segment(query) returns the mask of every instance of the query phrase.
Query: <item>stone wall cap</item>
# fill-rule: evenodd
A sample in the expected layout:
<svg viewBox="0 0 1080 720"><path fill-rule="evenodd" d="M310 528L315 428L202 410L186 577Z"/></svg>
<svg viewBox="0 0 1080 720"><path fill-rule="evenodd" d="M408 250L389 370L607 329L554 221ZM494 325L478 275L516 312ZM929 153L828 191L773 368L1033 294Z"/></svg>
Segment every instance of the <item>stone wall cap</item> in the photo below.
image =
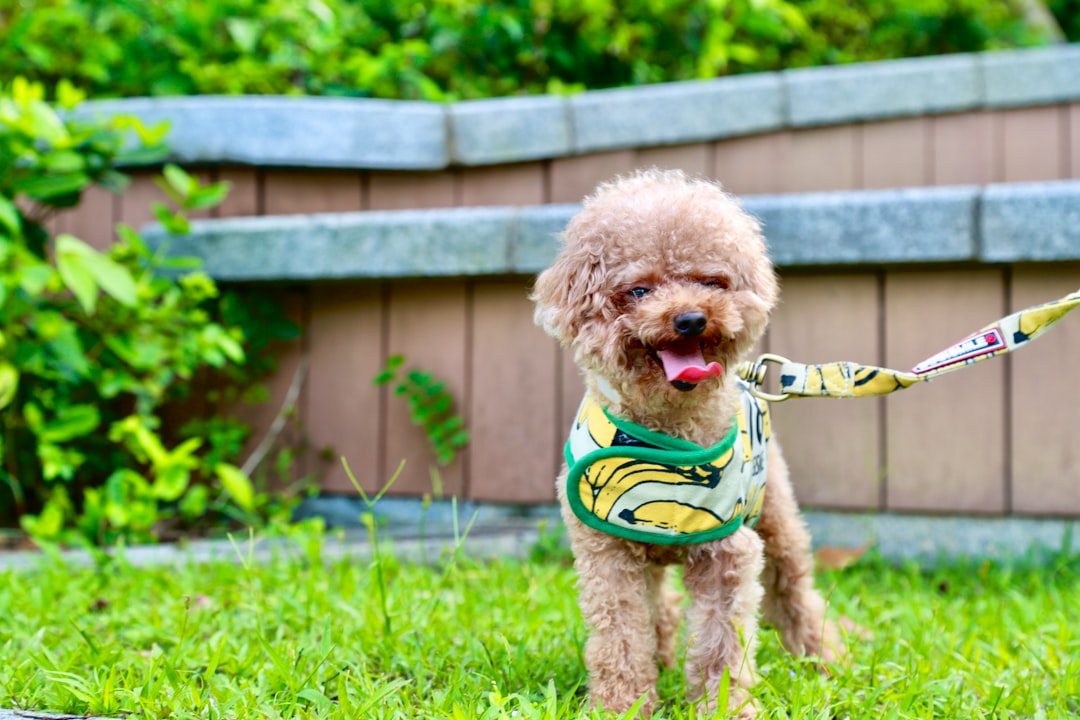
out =
<svg viewBox="0 0 1080 720"><path fill-rule="evenodd" d="M85 102L74 113L82 116L132 114L152 124L168 120L171 126L168 138L172 160L189 163L228 162L253 165L340 168L363 167L377 169L434 170L448 165L448 141L444 107L434 103L356 98L272 96L195 96L170 98L139 98Z"/></svg>
<svg viewBox="0 0 1080 720"><path fill-rule="evenodd" d="M550 158L570 154L572 146L566 114L567 110L565 98L557 96L524 96L509 98L498 98L458 102L448 106L451 126L451 161L465 165L480 165Z"/></svg>
<svg viewBox="0 0 1080 720"><path fill-rule="evenodd" d="M199 96L87 101L75 114L130 113L152 122L171 118L173 159L184 162L398 170L438 170L454 165L482 165L552 158L605 150L702 142L781 129L987 108L1080 101L1080 43L1052 47L926 57L759 73L702 80L597 90L566 96L519 96L452 103L302 96Z"/></svg>
<svg viewBox="0 0 1080 720"><path fill-rule="evenodd" d="M980 232L982 239L981 258L988 262L1059 261L1080 259L1080 180L990 185L983 192L980 216Z"/></svg>
<svg viewBox="0 0 1080 720"><path fill-rule="evenodd" d="M569 97L575 152L582 153L640 146L654 146L696 142L777 129L783 126L783 95L779 77L775 72L716 79L598 90Z"/></svg>
<svg viewBox="0 0 1080 720"><path fill-rule="evenodd" d="M432 209L205 220L192 222L192 235L168 239L171 254L202 257L207 273L220 280L318 280L322 279L517 275L536 273L551 264L559 247L558 236L580 205ZM753 196L742 198L744 209L761 219L774 262L781 267L860 266L897 266L928 263L963 263L1062 260L1080 260L1080 181L992 186L965 186ZM158 225L147 228L148 241L160 245L167 237Z"/></svg>
<svg viewBox="0 0 1080 720"><path fill-rule="evenodd" d="M978 58L982 68L985 86L985 106L990 107L1005 107L1080 100L1080 44L1063 44L1055 47L1000 51L980 54Z"/></svg>
<svg viewBox="0 0 1080 720"><path fill-rule="evenodd" d="M975 218L979 189L974 186L832 192L748 197L743 204L746 209L761 219L773 261L780 266L871 265L974 260L977 254Z"/></svg>
<svg viewBox="0 0 1080 720"><path fill-rule="evenodd" d="M787 93L787 123L791 128L851 121L961 111L978 107L981 101L977 62L973 54L950 55L788 70L782 73Z"/></svg>

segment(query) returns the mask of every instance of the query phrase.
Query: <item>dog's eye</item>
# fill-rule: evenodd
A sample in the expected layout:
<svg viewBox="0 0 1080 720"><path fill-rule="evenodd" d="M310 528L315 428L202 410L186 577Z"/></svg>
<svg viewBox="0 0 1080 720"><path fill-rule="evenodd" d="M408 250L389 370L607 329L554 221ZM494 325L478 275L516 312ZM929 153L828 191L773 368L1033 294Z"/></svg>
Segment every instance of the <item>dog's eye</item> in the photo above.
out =
<svg viewBox="0 0 1080 720"><path fill-rule="evenodd" d="M639 299L645 296L651 292L651 289L646 287L636 287L628 291L628 293L632 298Z"/></svg>
<svg viewBox="0 0 1080 720"><path fill-rule="evenodd" d="M723 278L711 278L706 280L702 280L701 284L709 288L722 289L728 289L729 285L728 281Z"/></svg>

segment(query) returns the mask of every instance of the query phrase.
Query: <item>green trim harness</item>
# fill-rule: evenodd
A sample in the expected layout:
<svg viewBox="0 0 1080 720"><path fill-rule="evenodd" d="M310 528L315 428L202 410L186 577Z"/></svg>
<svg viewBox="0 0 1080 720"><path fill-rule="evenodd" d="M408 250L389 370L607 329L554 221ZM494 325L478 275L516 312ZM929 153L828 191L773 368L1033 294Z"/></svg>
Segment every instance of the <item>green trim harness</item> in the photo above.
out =
<svg viewBox="0 0 1080 720"><path fill-rule="evenodd" d="M695 544L726 537L745 524L752 527L760 514L764 496L767 442L771 432L767 403L753 396L746 382L737 380L742 400L729 432L717 445L707 448L645 428L614 416L588 395L583 400L564 450L567 464L566 496L575 515L587 526L629 540L665 545Z"/></svg>

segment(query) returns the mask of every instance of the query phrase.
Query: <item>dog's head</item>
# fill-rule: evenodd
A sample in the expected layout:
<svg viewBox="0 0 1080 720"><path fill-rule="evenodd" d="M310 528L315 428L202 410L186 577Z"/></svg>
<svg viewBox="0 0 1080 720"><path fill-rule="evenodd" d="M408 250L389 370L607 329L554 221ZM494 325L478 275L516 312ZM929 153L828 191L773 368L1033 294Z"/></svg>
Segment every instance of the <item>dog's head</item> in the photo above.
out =
<svg viewBox="0 0 1080 720"><path fill-rule="evenodd" d="M763 332L778 293L777 282L758 223L714 183L690 178L680 171L642 171L600 186L584 203L563 234L563 247L552 266L538 277L533 294L536 322L565 346L574 349L576 364L610 382L617 390L678 395L717 382L749 351Z"/></svg>

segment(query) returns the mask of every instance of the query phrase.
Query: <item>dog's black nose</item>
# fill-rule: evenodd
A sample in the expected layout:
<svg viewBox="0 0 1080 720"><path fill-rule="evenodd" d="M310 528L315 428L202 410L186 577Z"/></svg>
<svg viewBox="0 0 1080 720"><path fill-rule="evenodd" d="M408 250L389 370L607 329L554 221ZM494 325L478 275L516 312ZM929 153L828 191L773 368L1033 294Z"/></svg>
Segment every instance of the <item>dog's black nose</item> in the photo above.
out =
<svg viewBox="0 0 1080 720"><path fill-rule="evenodd" d="M680 334L687 337L694 337L702 334L706 328L707 320L706 315L699 311L694 311L681 314L675 317L673 325L676 331Z"/></svg>

